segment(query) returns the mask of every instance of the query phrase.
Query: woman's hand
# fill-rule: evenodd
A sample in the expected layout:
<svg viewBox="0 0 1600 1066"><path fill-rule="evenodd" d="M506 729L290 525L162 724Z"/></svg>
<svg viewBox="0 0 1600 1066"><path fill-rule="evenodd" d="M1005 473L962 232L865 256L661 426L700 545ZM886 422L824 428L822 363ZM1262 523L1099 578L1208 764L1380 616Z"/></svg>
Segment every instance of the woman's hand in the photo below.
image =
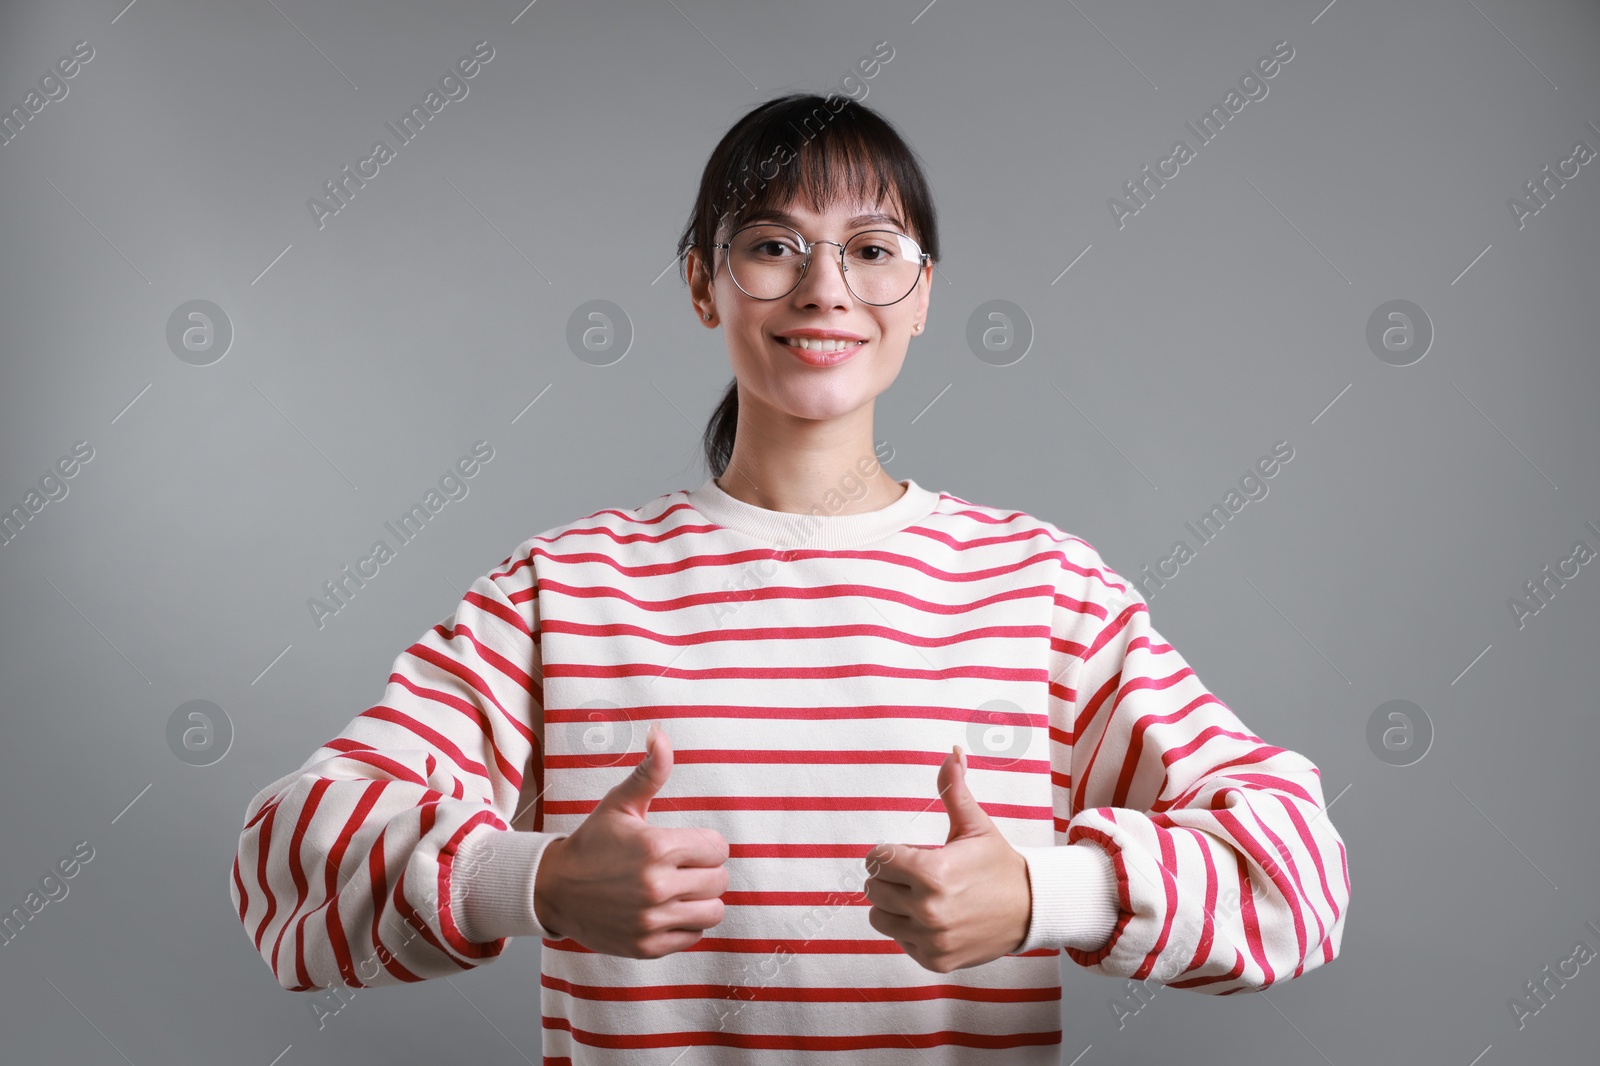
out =
<svg viewBox="0 0 1600 1066"><path fill-rule="evenodd" d="M724 918L724 906L720 898L729 885L727 840L713 829L652 827L645 819L651 799L667 781L674 763L671 745L663 731L652 725L646 737L646 756L628 777L611 789L573 833L548 845L536 873L535 908L537 919L556 937L569 937L592 951L624 957L652 959L689 948Z"/></svg>
<svg viewBox="0 0 1600 1066"><path fill-rule="evenodd" d="M1001 833L965 786L965 756L957 746L941 765L938 776L939 794L951 819L948 839L942 847L923 845L879 845L865 857L869 874L862 890L872 905L868 919L873 928L897 941L903 950L925 968L938 973L979 965L1015 951L1025 941L1031 918L1031 891L1026 862Z"/></svg>

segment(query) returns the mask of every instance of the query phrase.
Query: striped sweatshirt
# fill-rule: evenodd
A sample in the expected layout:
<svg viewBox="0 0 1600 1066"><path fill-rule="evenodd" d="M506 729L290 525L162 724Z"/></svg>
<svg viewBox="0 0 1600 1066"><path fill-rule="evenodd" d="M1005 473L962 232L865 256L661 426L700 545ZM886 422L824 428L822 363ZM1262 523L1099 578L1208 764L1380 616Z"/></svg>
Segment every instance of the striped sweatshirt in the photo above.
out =
<svg viewBox="0 0 1600 1066"><path fill-rule="evenodd" d="M527 539L394 661L382 699L247 804L230 890L245 932L285 990L388 985L448 976L494 961L513 936L539 936L544 1064L808 1063L839 1058L897 1066L982 1062L1056 1064L1062 1057L1061 955L1096 973L1218 995L1257 990L1315 969L1337 955L1350 891L1344 844L1327 815L1319 771L1307 758L1255 735L1153 627L1146 600L1085 541L1027 513L982 505L903 480L904 494L880 510L848 514L778 512L738 500L711 479L629 510L607 509ZM645 961L598 953L539 924L533 890L544 847L571 832L640 759L648 723L660 721L674 748L674 770L648 809L652 825L713 828L730 843L724 918L688 949ZM1032 904L1025 940L1008 956L943 974L926 970L868 922L865 855L878 842L943 845L950 825L934 780L953 744L968 751L967 787L1026 865Z"/></svg>

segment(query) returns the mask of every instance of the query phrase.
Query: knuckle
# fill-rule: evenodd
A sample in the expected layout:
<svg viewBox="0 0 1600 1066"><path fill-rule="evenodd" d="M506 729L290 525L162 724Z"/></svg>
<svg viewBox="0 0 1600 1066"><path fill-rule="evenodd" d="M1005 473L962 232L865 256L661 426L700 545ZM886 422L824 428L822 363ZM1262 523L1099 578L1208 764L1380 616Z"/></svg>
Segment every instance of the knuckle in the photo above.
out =
<svg viewBox="0 0 1600 1066"><path fill-rule="evenodd" d="M653 906L665 902L669 897L669 892L664 874L654 870L647 870L642 874L641 887L643 897L648 904Z"/></svg>
<svg viewBox="0 0 1600 1066"><path fill-rule="evenodd" d="M640 839L640 848L645 861L652 863L658 863L664 861L669 851L669 843L659 832L645 832Z"/></svg>

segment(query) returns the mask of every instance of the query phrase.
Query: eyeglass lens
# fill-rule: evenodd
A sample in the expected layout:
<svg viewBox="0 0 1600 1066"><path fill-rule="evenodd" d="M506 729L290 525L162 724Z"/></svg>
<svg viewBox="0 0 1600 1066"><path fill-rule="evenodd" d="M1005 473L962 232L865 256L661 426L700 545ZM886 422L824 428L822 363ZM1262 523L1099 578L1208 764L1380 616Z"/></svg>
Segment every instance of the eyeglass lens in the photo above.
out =
<svg viewBox="0 0 1600 1066"><path fill-rule="evenodd" d="M868 230L853 235L845 243L843 251L844 278L851 292L863 302L880 305L902 300L914 288L922 268L921 249L912 238L893 230ZM793 290L800 281L806 254L801 250L802 238L794 231L779 225L756 225L739 230L731 237L728 258L729 271L739 288L756 299L778 299ZM814 248L815 255L833 255L837 246L822 243Z"/></svg>

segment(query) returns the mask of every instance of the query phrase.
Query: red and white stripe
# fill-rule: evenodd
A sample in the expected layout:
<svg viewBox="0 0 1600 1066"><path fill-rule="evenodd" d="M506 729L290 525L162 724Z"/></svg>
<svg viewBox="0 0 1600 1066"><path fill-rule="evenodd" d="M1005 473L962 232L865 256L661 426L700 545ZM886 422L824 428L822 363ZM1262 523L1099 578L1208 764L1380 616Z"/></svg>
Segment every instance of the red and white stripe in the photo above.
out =
<svg viewBox="0 0 1600 1066"><path fill-rule="evenodd" d="M231 885L241 923L284 989L368 986L448 976L496 959L509 940L466 937L451 878L457 857L507 852L508 831L533 844L570 833L641 757L646 724L660 720L675 748L673 775L649 808L652 824L714 828L731 842L725 919L688 950L654 960L620 959L542 935L542 1021L546 1063L637 1063L644 1048L698 1062L747 1061L753 1048L792 1062L801 1051L861 1051L886 1064L957 1063L970 1048L1009 1048L1006 1062L1056 1063L1062 1034L1058 950L1093 971L1216 994L1256 990L1323 965L1337 954L1350 890L1343 843L1327 816L1317 767L1251 732L1153 628L1145 600L1086 543L1035 517L929 493L931 512L857 549L780 549L707 520L682 491L632 510L608 509L527 540L395 661L382 699L249 803ZM924 970L867 922L862 856L879 840L940 845L948 828L934 777L952 743L968 749L968 785L1016 848L1094 847L1109 855L1121 915L1107 942L1091 950L1052 940L1041 919L1019 953L944 975ZM1031 865L1036 915L1069 910L1081 886ZM625 742L599 756L584 744L598 700ZM1026 742L996 755L971 739L997 723Z"/></svg>

